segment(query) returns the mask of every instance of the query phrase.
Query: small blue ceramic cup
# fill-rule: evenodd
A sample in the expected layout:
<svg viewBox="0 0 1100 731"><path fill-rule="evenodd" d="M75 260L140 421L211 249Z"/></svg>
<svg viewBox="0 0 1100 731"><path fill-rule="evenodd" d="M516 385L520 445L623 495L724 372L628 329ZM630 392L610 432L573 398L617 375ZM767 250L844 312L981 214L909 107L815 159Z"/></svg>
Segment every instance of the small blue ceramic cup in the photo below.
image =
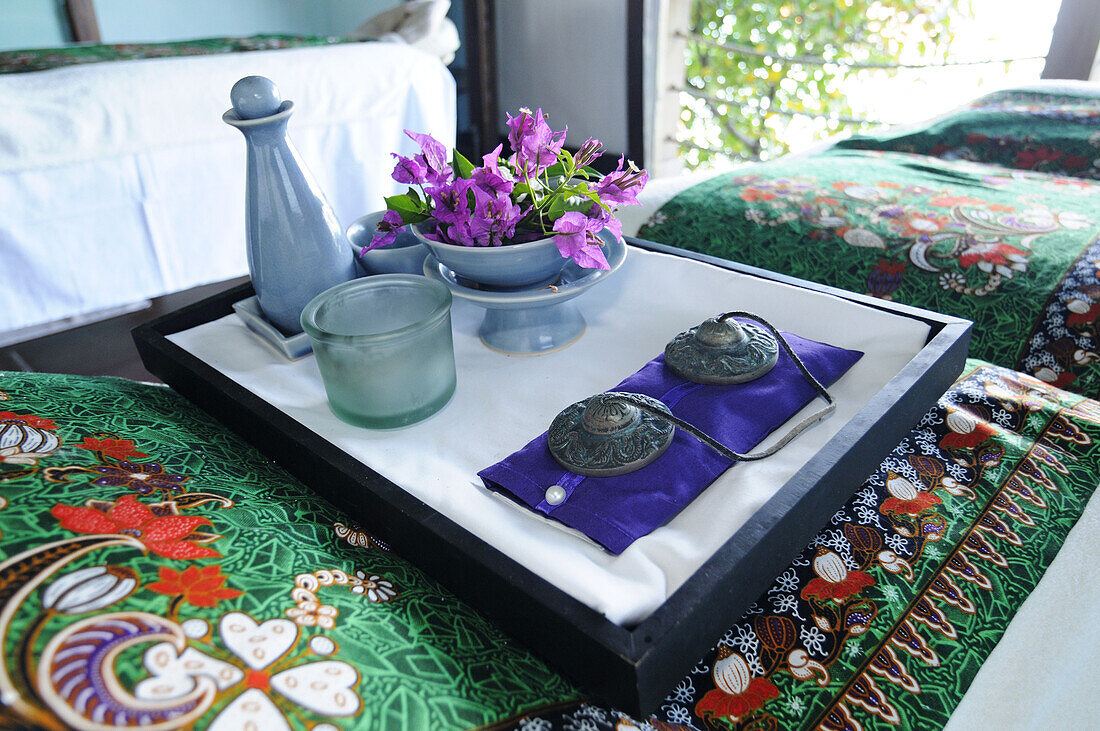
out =
<svg viewBox="0 0 1100 731"><path fill-rule="evenodd" d="M331 410L340 419L353 425L376 429L390 429L418 422L437 412L449 401L457 386L450 315L451 293L444 285L421 276L402 274L386 274L356 279L328 289L309 302L302 312L301 325L311 340Z"/></svg>
<svg viewBox="0 0 1100 731"><path fill-rule="evenodd" d="M428 248L409 231L398 234L396 240L387 246L374 249L359 257L360 252L373 238L377 225L386 211L378 211L359 218L349 226L346 233L354 253L355 259L362 273L373 274L404 273L422 275L424 262L429 252Z"/></svg>

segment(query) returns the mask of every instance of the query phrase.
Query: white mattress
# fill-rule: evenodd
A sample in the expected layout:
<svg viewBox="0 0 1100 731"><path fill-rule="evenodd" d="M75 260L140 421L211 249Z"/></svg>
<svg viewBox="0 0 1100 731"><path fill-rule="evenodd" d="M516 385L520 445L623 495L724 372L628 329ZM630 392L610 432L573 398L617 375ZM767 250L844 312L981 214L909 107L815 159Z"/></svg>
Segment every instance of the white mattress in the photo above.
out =
<svg viewBox="0 0 1100 731"><path fill-rule="evenodd" d="M344 225L383 206L383 198L402 187L390 180L392 150L411 154L416 148L401 130L428 131L450 147L455 136L455 91L453 78L437 58L400 43L363 43L195 57L102 63L0 77L0 307L0 333L107 308L247 273L244 237L245 142L241 134L221 121L233 82L248 74L271 77L296 108L289 124L289 134Z"/></svg>

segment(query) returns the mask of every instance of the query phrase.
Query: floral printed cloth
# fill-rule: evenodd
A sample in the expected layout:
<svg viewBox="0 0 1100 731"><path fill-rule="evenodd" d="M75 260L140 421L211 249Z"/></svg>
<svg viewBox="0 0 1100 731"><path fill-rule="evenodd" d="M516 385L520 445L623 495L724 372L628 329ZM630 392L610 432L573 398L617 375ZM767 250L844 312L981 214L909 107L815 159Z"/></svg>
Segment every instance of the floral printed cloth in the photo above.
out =
<svg viewBox="0 0 1100 731"><path fill-rule="evenodd" d="M1021 602L1036 584L1090 497L1100 470L1100 405L1022 374L972 361L964 374L748 611L673 689L654 717L635 720L592 700L250 447L168 389L118 380L0 372L0 727L102 728L131 726L276 729L393 728L643 729L936 727L943 724Z"/></svg>
<svg viewBox="0 0 1100 731"><path fill-rule="evenodd" d="M303 36L269 34L244 37L225 37L173 42L110 44L81 44L56 48L0 51L0 74L16 73L46 70L80 64L126 60L204 55L327 45L354 41L336 37Z"/></svg>
<svg viewBox="0 0 1100 731"><path fill-rule="evenodd" d="M1100 395L1100 220L1095 203L1100 195L1100 182L906 153L835 149L815 156L770 162L707 180L677 195L652 216L638 236L857 292L910 304L974 321L970 354L1094 398Z"/></svg>
<svg viewBox="0 0 1100 731"><path fill-rule="evenodd" d="M837 143L840 148L907 152L947 159L961 159L994 164L1009 168L1100 180L1100 93L1096 89L1051 87L1046 89L1006 90L983 96L963 109L932 122L918 129L851 138Z"/></svg>

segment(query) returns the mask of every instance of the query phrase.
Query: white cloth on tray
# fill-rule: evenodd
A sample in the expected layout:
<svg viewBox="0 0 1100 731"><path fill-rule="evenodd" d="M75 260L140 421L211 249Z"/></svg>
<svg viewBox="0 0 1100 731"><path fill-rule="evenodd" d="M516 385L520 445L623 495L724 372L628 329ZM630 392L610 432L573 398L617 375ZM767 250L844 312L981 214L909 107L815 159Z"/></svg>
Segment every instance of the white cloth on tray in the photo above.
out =
<svg viewBox="0 0 1100 731"><path fill-rule="evenodd" d="M343 224L384 206L383 198L403 188L390 179L393 151L409 154L417 149L401 130L427 131L453 147L455 131L455 80L437 58L401 43L358 43L193 57L97 63L0 77L0 333L247 274L244 227L245 141L241 134L220 120L229 105L229 90L238 78L254 73L270 77L295 106L288 133Z"/></svg>
<svg viewBox="0 0 1100 731"><path fill-rule="evenodd" d="M454 398L442 411L420 424L393 431L371 431L344 424L330 413L314 357L287 362L232 315L168 337L173 341L539 575L617 623L628 625L644 619L681 585L749 517L924 346L929 327L922 322L851 304L838 298L738 274L684 259L631 248L623 268L576 300L587 321L587 330L576 343L556 353L512 358L490 350L478 340L477 329L485 310L455 298L452 314L458 383ZM561 408L609 388L659 354L669 338L717 313L737 309L755 311L781 329L867 353L832 389L838 412L769 459L737 465L725 473L675 518L615 557L585 538L489 492L475 473L511 453L545 430ZM792 419L799 420L822 405L815 401Z"/></svg>

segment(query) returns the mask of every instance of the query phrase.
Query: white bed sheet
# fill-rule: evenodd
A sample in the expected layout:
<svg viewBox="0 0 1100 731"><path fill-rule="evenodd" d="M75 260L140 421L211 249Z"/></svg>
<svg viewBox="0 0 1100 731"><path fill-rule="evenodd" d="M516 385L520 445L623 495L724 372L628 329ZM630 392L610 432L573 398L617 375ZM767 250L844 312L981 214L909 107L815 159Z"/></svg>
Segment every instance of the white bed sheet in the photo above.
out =
<svg viewBox="0 0 1100 731"><path fill-rule="evenodd" d="M344 225L384 205L382 200L400 187L390 179L392 150L410 154L416 147L401 130L429 131L449 147L455 142L455 81L437 58L400 43L360 43L284 50L90 64L47 71L0 76L0 304L0 333L132 302L247 273L244 237L245 145L242 135L221 121L233 82L251 73L271 77L295 107L288 133Z"/></svg>
<svg viewBox="0 0 1100 731"><path fill-rule="evenodd" d="M532 357L508 357L484 347L475 334L484 311L456 298L452 314L459 387L447 408L422 423L395 431L371 431L346 425L331 414L313 357L288 363L231 316L173 335L169 339L252 391L492 545L615 622L628 626L646 617L669 596L815 452L925 345L928 328L924 323L853 305L840 299L737 274L686 259L631 249L622 270L576 300L589 325L581 339L563 351ZM485 489L476 471L502 459L548 427L554 416L568 404L611 387L662 351L667 339L715 314L730 309L753 310L785 330L868 353L831 389L838 403L836 414L769 459L734 466L668 524L641 539L617 557L558 524L521 509ZM821 406L816 401L793 419L799 420Z"/></svg>

